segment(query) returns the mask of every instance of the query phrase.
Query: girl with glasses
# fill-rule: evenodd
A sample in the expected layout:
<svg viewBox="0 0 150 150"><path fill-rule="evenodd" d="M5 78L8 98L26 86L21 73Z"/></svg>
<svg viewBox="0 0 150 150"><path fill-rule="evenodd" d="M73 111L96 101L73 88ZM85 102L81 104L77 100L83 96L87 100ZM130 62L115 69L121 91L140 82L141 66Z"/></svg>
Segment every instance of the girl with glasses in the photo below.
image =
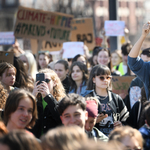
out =
<svg viewBox="0 0 150 150"><path fill-rule="evenodd" d="M37 122L32 131L37 138L39 138L42 134L46 133L49 129L55 128L57 126L61 124L61 122L59 114L56 107L57 107L58 101L60 101L64 96L65 98L65 91L61 82L58 76L53 70L49 69L46 68L39 71L39 73L44 73L45 77L45 81L42 81L42 83L38 84L39 81L36 82L33 92L33 94L37 99L38 118Z"/></svg>
<svg viewBox="0 0 150 150"><path fill-rule="evenodd" d="M92 96L96 97L99 101L98 106L98 114L96 127L102 132L106 135L108 136L111 130L113 130L113 128L118 126L122 126L122 122L126 121L127 118L129 113L128 112L126 107L123 101L119 95L112 93L109 89L111 82L111 78L112 78L110 70L107 66L103 65L95 65L91 71L87 86L87 90L92 90L90 94L86 95L86 97Z"/></svg>

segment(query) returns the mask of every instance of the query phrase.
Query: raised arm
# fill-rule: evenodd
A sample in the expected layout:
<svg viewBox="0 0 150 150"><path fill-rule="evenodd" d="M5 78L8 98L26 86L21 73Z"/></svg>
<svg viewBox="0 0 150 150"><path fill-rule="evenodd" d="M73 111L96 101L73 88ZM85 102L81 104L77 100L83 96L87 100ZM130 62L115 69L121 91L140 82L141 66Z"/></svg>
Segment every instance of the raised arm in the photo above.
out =
<svg viewBox="0 0 150 150"><path fill-rule="evenodd" d="M142 34L138 41L137 41L131 50L129 54L130 57L135 58L138 56L143 42L147 35L149 34L150 30L150 21L145 24L143 26L142 30Z"/></svg>

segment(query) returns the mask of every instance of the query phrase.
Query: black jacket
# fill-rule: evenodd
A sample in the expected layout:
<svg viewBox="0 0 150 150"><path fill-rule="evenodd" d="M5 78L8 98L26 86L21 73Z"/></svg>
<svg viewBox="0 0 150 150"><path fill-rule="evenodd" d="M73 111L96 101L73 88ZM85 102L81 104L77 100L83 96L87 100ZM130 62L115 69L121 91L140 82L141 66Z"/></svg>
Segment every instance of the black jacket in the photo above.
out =
<svg viewBox="0 0 150 150"><path fill-rule="evenodd" d="M121 97L118 95L112 92L108 91L109 100L108 105L111 109L113 113L113 117L114 121L122 121L120 122L125 123L127 118L129 117L129 113L126 106L125 105ZM85 96L88 97L92 96L96 97L96 94L94 90L89 94ZM101 111L101 104L99 100L98 109L98 113L102 112Z"/></svg>
<svg viewBox="0 0 150 150"><path fill-rule="evenodd" d="M69 77L67 76L62 82L64 88L67 95L69 92L70 86Z"/></svg>
<svg viewBox="0 0 150 150"><path fill-rule="evenodd" d="M47 102L48 105L45 108L43 112L43 108L42 101L37 101L38 118L38 120L37 120L35 125L31 131L37 138L40 138L41 134L43 133L43 134L47 132L48 130L56 127L60 125L62 125L62 124L59 113L58 114L57 107L58 103L54 97L50 94L48 95L44 98L45 102Z"/></svg>

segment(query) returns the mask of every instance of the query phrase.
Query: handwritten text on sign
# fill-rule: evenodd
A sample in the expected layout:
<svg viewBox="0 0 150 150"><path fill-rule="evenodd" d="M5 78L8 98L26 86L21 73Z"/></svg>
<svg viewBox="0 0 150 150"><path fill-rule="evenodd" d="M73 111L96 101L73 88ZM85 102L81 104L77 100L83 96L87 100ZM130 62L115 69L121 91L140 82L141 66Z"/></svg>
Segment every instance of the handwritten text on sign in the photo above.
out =
<svg viewBox="0 0 150 150"><path fill-rule="evenodd" d="M95 46L95 37L93 27L93 19L91 18L76 18L78 19L73 19L72 24L71 40L72 41L80 41L84 42L84 44L90 49L88 50L92 50Z"/></svg>
<svg viewBox="0 0 150 150"><path fill-rule="evenodd" d="M84 50L83 49L84 43L82 42L65 42L64 44L63 42L63 47L64 53L63 54L63 58L72 58L78 54L84 55Z"/></svg>
<svg viewBox="0 0 150 150"><path fill-rule="evenodd" d="M122 98L126 98L125 97L128 93L128 88L129 90L130 84L131 82L134 77L132 76L113 76L112 81L112 91L117 94L119 94Z"/></svg>
<svg viewBox="0 0 150 150"><path fill-rule="evenodd" d="M57 13L39 10L22 7L20 6L17 13L17 19L14 33L16 37L23 37L35 39L51 41L62 43L62 42L69 41L70 34L71 30L71 21L73 18L73 16L72 15L68 15L61 13Z"/></svg>
<svg viewBox="0 0 150 150"><path fill-rule="evenodd" d="M124 36L124 34L125 22L123 21L105 21L105 25L104 26L106 34L106 36Z"/></svg>

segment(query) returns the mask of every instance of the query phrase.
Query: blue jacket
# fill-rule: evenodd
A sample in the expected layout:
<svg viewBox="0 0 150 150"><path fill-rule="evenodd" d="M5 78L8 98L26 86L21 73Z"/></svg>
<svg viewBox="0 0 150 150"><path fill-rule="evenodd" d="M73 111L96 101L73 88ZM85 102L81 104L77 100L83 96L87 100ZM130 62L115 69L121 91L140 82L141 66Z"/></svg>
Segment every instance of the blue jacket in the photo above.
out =
<svg viewBox="0 0 150 150"><path fill-rule="evenodd" d="M146 95L148 100L149 98L149 88L148 90L149 85L150 81L149 83L150 77L150 62L145 62L138 56L137 58L133 58L128 56L128 65L131 70L139 77L144 84Z"/></svg>
<svg viewBox="0 0 150 150"><path fill-rule="evenodd" d="M146 124L144 126L139 129L139 131L140 131L145 142L144 143L144 150L149 150L150 148L150 128L148 128Z"/></svg>
<svg viewBox="0 0 150 150"><path fill-rule="evenodd" d="M86 90L87 86L85 85L83 86L82 86L80 95L84 97L92 91L90 90ZM69 91L69 93L75 93L75 89L71 89L73 90Z"/></svg>

